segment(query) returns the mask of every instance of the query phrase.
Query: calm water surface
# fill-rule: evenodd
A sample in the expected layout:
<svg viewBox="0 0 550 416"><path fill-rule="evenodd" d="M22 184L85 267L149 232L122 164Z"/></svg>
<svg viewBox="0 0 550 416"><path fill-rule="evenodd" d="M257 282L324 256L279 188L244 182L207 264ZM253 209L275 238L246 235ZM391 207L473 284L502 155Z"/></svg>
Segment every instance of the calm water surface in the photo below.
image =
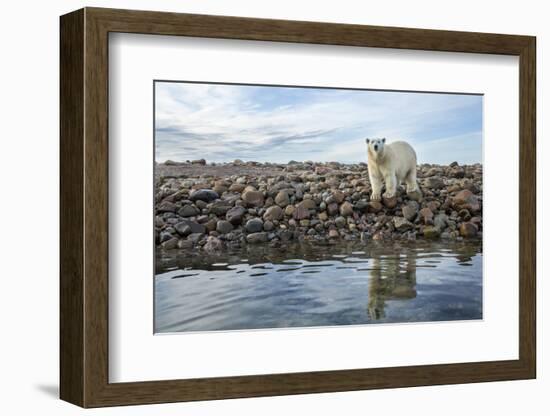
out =
<svg viewBox="0 0 550 416"><path fill-rule="evenodd" d="M380 244L343 243L327 246L293 244L281 249L253 246L240 250L213 256L188 252L156 253L155 300L155 332L202 331L388 323L482 319L482 247L480 241L442 244L425 242Z"/></svg>

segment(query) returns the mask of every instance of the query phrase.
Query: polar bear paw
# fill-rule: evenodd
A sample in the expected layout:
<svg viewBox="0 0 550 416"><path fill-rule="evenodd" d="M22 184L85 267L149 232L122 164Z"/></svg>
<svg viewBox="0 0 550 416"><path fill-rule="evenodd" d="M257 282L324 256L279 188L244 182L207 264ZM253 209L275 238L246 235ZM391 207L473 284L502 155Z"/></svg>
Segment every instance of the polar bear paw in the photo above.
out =
<svg viewBox="0 0 550 416"><path fill-rule="evenodd" d="M380 201L381 199L381 194L379 193L372 193L370 200L373 201Z"/></svg>
<svg viewBox="0 0 550 416"><path fill-rule="evenodd" d="M383 195L384 198L389 199L390 199L396 196L396 193L395 192L391 193L389 192L385 192Z"/></svg>

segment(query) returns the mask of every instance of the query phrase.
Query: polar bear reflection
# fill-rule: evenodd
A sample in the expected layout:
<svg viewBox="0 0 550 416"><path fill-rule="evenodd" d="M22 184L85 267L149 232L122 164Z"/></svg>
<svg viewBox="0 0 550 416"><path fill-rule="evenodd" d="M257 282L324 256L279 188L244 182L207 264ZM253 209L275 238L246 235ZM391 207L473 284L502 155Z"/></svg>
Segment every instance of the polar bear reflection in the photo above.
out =
<svg viewBox="0 0 550 416"><path fill-rule="evenodd" d="M399 254L382 256L376 253L372 253L372 265L369 282L368 315L370 320L377 320L385 317L385 304L386 300L401 300L412 299L416 297L416 267L417 253L413 250L409 250L402 258Z"/></svg>

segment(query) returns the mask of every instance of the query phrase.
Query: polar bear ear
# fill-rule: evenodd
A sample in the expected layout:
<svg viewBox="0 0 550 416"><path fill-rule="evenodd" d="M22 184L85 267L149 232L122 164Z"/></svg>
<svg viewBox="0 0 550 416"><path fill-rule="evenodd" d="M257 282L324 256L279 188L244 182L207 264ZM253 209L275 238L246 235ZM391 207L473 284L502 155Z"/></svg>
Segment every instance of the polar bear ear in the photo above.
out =
<svg viewBox="0 0 550 416"><path fill-rule="evenodd" d="M365 139L365 140L368 145L370 143L370 139L368 138Z"/></svg>
<svg viewBox="0 0 550 416"><path fill-rule="evenodd" d="M386 139L387 138L382 138L382 143L385 143Z"/></svg>

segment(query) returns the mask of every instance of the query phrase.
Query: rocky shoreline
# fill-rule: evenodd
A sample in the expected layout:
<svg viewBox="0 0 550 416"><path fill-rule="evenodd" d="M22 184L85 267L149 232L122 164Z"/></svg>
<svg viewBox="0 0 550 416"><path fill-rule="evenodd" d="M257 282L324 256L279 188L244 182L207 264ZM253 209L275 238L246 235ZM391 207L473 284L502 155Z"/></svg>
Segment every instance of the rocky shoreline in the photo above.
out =
<svg viewBox="0 0 550 416"><path fill-rule="evenodd" d="M460 165L455 162L449 165L418 165L417 176L422 195L407 195L403 188L398 189L396 197L379 201L369 201L371 191L366 164L319 163L306 161L281 164L236 161L222 164L207 163L204 159L190 162L167 162L155 165L155 244L162 250L191 249L215 252L252 244L268 244L279 247L290 241L308 241L321 244L358 240L368 244L372 241L430 239L455 240L482 238L482 164Z"/></svg>

